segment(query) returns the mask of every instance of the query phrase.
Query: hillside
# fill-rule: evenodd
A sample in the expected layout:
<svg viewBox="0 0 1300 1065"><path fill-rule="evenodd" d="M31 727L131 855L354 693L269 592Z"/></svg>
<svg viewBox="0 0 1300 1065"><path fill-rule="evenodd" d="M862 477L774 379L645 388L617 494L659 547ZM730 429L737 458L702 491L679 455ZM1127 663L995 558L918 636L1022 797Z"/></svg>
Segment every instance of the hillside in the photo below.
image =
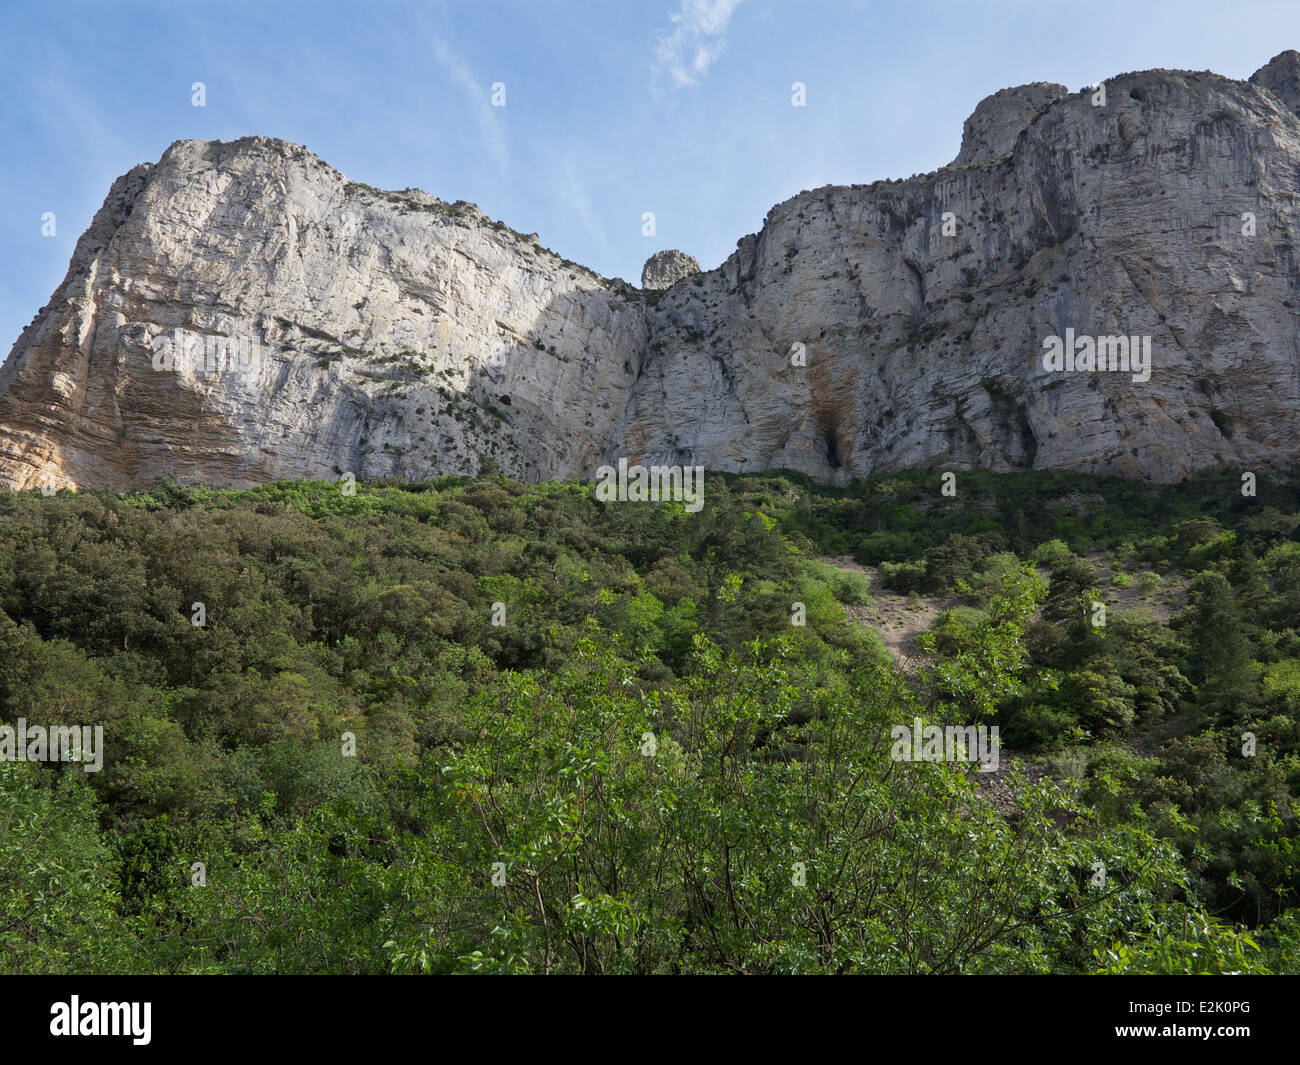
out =
<svg viewBox="0 0 1300 1065"><path fill-rule="evenodd" d="M583 484L526 485L498 475L417 483L279 483L241 492L165 484L145 494L0 495L0 722L32 728L79 721L105 729L100 769L0 761L0 968L33 972L1300 972L1298 829L1300 782L1300 487L1265 478L1252 498L1231 474L1207 474L1175 487L1068 473L962 474L957 496L943 496L935 473L875 476L844 492L792 473L719 479L698 515L677 504L600 504ZM997 726L1004 760L989 780L969 761L899 761L891 737L916 721ZM893 663L912 602L933 622L906 674Z"/></svg>

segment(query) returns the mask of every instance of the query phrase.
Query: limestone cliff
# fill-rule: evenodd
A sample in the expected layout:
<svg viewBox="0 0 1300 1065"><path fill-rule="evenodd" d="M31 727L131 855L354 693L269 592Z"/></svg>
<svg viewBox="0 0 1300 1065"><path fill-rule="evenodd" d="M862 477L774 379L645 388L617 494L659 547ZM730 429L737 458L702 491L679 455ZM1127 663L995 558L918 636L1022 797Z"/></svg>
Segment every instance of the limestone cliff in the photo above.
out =
<svg viewBox="0 0 1300 1065"><path fill-rule="evenodd" d="M974 111L954 165L909 180L811 190L780 204L719 268L684 277L655 297L572 264L464 204L358 186L299 146L257 137L228 143L183 141L119 179L75 251L66 280L20 338L0 373L0 486L144 486L163 475L230 485L301 476L418 477L475 470L488 458L521 479L592 477L596 466L620 456L733 470L791 467L831 483L902 466L1077 469L1169 480L1206 466L1290 465L1300 454L1300 278L1295 251L1300 184L1300 55L1287 51L1242 83L1208 73L1148 70L1107 80L1105 103L1045 82L993 95ZM1052 373L1042 368L1044 338L1067 334L1151 338L1151 379L1113 372Z"/></svg>

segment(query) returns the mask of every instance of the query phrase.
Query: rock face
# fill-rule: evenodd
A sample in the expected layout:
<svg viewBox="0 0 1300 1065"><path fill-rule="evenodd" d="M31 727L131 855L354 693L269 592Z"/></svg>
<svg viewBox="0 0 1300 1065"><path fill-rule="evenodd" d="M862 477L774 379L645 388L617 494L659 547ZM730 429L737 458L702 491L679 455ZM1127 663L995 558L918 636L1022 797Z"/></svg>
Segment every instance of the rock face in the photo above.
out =
<svg viewBox="0 0 1300 1065"><path fill-rule="evenodd" d="M1271 91L1293 111L1300 114L1300 53L1290 50L1280 54L1255 73L1249 81L1254 84Z"/></svg>
<svg viewBox="0 0 1300 1065"><path fill-rule="evenodd" d="M234 486L292 477L419 477L476 471L487 458L520 479L587 478L615 458L739 471L788 467L833 484L897 467L1059 468L1172 480L1203 467L1293 464L1300 455L1300 277L1296 249L1300 153L1296 53L1283 53L1246 83L1198 72L1148 71L1109 79L1106 106L1046 84L994 95L975 111L955 165L908 180L806 191L777 206L725 262L647 301L642 292L563 260L465 204L357 186L299 146L255 137L225 144L183 141L119 179L75 251L66 281L23 334L0 372L0 486L142 487L164 475ZM1045 369L1045 342L1067 337L1147 339L1151 374Z"/></svg>
<svg viewBox="0 0 1300 1065"><path fill-rule="evenodd" d="M669 288L681 279L700 272L701 268L699 262L693 257L678 250L666 250L657 253L649 258L643 266L641 278L641 288L645 290L663 290Z"/></svg>
<svg viewBox="0 0 1300 1065"><path fill-rule="evenodd" d="M374 477L476 470L486 458L528 479L583 475L609 443L648 344L645 305L462 204L446 204L420 192L384 193L356 185L300 147L257 137L230 143L177 142L154 167L142 166L119 180L76 250L66 282L20 339L0 378L0 481L19 488L44 482L123 487L150 483L161 474L233 485L293 477Z"/></svg>
<svg viewBox="0 0 1300 1065"><path fill-rule="evenodd" d="M964 124L961 150L952 165L957 166L993 162L1011 153L1020 134L1028 129L1033 119L1047 107L1070 94L1066 87L1055 83L1039 82L1001 90L982 100Z"/></svg>

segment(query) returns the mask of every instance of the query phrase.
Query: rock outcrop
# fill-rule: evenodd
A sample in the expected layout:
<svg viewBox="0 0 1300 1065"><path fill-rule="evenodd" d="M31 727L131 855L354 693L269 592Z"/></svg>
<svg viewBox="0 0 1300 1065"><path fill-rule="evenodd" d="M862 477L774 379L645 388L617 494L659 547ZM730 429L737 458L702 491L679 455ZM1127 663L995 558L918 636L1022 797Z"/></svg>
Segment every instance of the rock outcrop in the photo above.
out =
<svg viewBox="0 0 1300 1065"><path fill-rule="evenodd" d="M952 165L957 166L993 162L1012 153L1019 135L1028 129L1033 119L1047 107L1070 94L1066 87L1055 83L1039 82L1001 90L983 99L964 124L961 150Z"/></svg>
<svg viewBox="0 0 1300 1065"><path fill-rule="evenodd" d="M1251 83L1271 91L1294 112L1300 113L1300 53L1290 50L1280 54L1251 76Z"/></svg>
<svg viewBox="0 0 1300 1065"><path fill-rule="evenodd" d="M1295 52L1277 57L1246 83L1195 71L1143 71L1107 80L1107 104L1045 84L993 95L975 110L955 165L907 180L806 191L777 206L725 262L647 300L644 293L566 261L465 204L358 186L299 146L257 137L226 143L183 141L119 179L76 249L64 284L25 331L0 372L0 486L144 487L161 476L237 485L290 477L411 477L477 470L489 458L520 479L582 478L615 457L733 471L791 467L828 483L907 466L1070 469L1172 480L1204 467L1290 465L1300 456L1300 273L1296 252L1300 149ZM1131 372L1046 370L1044 342L1074 336L1150 343L1150 379Z"/></svg>
<svg viewBox="0 0 1300 1065"><path fill-rule="evenodd" d="M663 290L669 288L680 280L700 272L702 267L695 258L681 251L673 249L659 252L650 257L643 266L641 278L641 288L645 290Z"/></svg>

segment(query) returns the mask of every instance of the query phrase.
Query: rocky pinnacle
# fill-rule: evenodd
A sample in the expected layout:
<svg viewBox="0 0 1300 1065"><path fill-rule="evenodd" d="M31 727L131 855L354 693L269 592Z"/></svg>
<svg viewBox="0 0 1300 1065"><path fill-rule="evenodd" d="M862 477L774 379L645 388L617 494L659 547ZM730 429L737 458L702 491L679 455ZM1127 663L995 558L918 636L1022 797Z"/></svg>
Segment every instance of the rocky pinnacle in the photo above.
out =
<svg viewBox="0 0 1300 1065"><path fill-rule="evenodd" d="M700 272L701 268L699 262L693 257L678 250L666 250L657 253L649 258L643 266L641 278L641 288L647 290L661 290L669 288L680 280Z"/></svg>

